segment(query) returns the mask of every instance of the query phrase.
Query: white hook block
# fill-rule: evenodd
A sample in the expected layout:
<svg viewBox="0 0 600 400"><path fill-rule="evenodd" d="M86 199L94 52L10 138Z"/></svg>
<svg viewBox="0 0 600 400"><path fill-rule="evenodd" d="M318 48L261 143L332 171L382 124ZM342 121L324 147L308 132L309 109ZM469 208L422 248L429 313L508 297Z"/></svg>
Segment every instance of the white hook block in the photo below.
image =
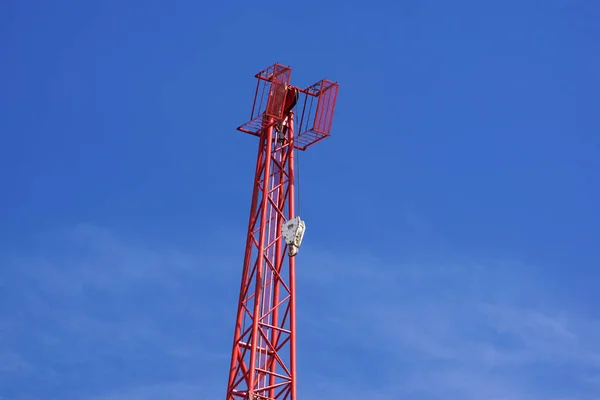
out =
<svg viewBox="0 0 600 400"><path fill-rule="evenodd" d="M290 220L289 220L283 224L282 229L282 235L289 247L289 256L292 257L297 254L303 238L305 230L305 223L298 217L296 217Z"/></svg>

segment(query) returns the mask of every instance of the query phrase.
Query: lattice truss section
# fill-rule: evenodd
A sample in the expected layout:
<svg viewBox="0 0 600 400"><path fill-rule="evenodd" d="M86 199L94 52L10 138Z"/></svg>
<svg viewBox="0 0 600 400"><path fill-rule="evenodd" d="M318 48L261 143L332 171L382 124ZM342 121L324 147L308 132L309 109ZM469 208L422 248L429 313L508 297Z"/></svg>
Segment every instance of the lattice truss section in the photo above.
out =
<svg viewBox="0 0 600 400"><path fill-rule="evenodd" d="M293 310L293 280L289 273L295 260L290 259L285 263L287 246L281 236L282 224L292 217L289 207L290 199L293 195L293 147L290 140L281 141L275 129L265 128L270 133L261 135L257 163L257 168L243 274L230 377L228 399L292 399L294 373L291 369L293 353L291 346ZM266 228L261 230L261 224Z"/></svg>

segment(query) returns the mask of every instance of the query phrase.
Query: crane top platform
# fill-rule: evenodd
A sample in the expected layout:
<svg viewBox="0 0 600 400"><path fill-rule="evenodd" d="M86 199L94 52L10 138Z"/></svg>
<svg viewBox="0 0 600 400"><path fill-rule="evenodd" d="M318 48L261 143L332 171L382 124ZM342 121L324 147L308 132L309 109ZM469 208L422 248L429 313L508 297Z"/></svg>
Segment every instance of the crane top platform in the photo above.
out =
<svg viewBox="0 0 600 400"><path fill-rule="evenodd" d="M304 89L290 85L292 68L276 63L256 74L257 82L253 106L250 118L247 122L236 129L255 136L260 136L264 129L274 124L281 123L293 109L296 120L297 133L294 139L294 148L301 150L305 150L312 145L328 137L330 134L339 87L339 83L323 79Z"/></svg>

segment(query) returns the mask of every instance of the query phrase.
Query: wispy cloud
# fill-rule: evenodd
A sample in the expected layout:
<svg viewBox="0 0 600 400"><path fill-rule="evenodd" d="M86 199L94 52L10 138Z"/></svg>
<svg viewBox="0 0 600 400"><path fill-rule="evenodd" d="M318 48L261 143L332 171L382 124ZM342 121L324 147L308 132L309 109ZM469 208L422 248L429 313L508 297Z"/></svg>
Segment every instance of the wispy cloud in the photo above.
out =
<svg viewBox="0 0 600 400"><path fill-rule="evenodd" d="M449 398L464 399L597 399L600 392L590 381L600 372L600 325L595 321L557 303L545 287L542 277L530 276L519 263L467 263L429 266L397 265L369 256L336 256L313 253L306 262L310 269L305 271L305 290L328 292L320 300L326 312L316 313L308 307L300 314L307 320L316 319L315 325L320 327L319 335L312 336L321 342L316 351L334 349L330 362L339 357L346 365L342 380L324 371L330 386L348 387L348 380L357 395L343 398L358 398L376 375L383 382L380 386L390 398L435 399ZM358 356L353 358L338 352L342 349Z"/></svg>
<svg viewBox="0 0 600 400"><path fill-rule="evenodd" d="M600 395L600 323L555 300L540 277L527 273L527 267L515 262L476 262L450 261L444 265L420 265L387 261L367 252L338 253L305 246L298 257L299 396L308 400L321 398L352 400L361 398L431 400L443 399L484 400L597 400ZM223 397L225 386L242 254L230 254L218 239L200 251L176 249L123 237L93 226L80 226L45 237L32 253L5 258L0 303L0 396L12 400L46 398L105 400L170 398L183 400Z"/></svg>
<svg viewBox="0 0 600 400"><path fill-rule="evenodd" d="M234 304L223 304L214 300L215 293L232 294L236 289L223 286L223 276L235 265L219 254L184 252L162 246L144 245L93 226L83 225L43 238L34 254L14 255L3 260L0 326L0 359L4 373L0 373L0 394L9 399L45 398L86 399L107 393L117 399L119 391L141 393L146 385L168 388L169 398L192 399L190 388L199 386L206 393L223 393L225 389L211 383L216 378L224 384L226 378L222 376L229 358L230 339L223 335L220 328L233 329L224 311L232 312ZM176 388L187 388L179 396ZM149 398L146 394L127 398ZM218 363L219 368L205 368Z"/></svg>

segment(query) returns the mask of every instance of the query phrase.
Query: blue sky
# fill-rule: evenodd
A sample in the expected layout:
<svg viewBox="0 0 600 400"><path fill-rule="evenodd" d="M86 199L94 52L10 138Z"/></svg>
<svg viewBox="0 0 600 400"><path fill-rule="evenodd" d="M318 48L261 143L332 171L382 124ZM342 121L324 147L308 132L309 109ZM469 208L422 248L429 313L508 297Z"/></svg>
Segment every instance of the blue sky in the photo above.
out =
<svg viewBox="0 0 600 400"><path fill-rule="evenodd" d="M127 1L5 1L0 8L0 136L0 400L218 399L224 398L257 141L234 130L250 115L255 73L276 61L293 66L293 83L304 87L325 76L341 84L332 137L301 155L302 216L308 228L298 260L299 399L598 400L600 396L599 242L600 104L600 6L593 0L562 0L342 2L336 1L271 2Z"/></svg>

